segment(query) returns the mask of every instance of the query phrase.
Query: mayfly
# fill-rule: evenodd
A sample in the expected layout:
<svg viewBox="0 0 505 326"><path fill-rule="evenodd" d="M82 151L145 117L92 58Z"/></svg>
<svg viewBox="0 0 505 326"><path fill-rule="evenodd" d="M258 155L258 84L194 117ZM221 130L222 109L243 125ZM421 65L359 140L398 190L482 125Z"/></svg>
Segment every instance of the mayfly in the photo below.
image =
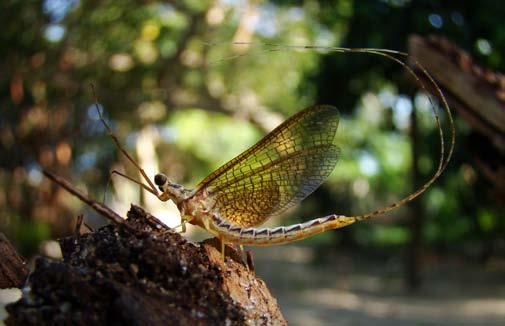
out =
<svg viewBox="0 0 505 326"><path fill-rule="evenodd" d="M327 105L311 106L299 112L281 124L257 143L213 172L191 190L170 181L165 174L156 174L153 183L137 162L124 150L108 125L101 115L96 98L96 107L102 122L119 149L139 171L146 184L116 171L112 172L135 182L163 201L172 200L181 212L181 228L184 233L187 223L200 226L221 240L223 247L225 243L244 245L264 246L287 243L303 239L332 229L336 229L389 212L411 201L424 192L442 173L449 161L453 151L455 135L451 113L447 103L439 87L426 70L417 62L413 61L412 64L421 71L426 80L432 85L446 113L451 133L449 151L445 151L443 130L434 104L432 104L440 140L440 157L436 171L424 184L407 196L387 206L365 214L349 216L335 214L310 220L304 223L272 228L256 228L269 218L282 212L301 201L319 187L334 169L341 152L335 142L339 119L339 113L335 107ZM383 56L399 64L427 91L420 78L406 62L409 54L385 49L364 49L334 48L310 46L284 46L268 44L273 50L290 49L322 49L328 51L346 53L363 53Z"/></svg>

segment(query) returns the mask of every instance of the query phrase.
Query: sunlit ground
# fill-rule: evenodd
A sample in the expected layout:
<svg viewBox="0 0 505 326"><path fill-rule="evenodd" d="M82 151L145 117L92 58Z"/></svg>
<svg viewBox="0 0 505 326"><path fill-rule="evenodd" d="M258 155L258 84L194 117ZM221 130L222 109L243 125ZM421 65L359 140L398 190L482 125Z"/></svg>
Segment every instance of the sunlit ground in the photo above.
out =
<svg viewBox="0 0 505 326"><path fill-rule="evenodd" d="M442 259L428 258L424 270L424 285L418 294L410 294L405 290L402 277L403 273L403 266L400 258L381 261L376 258L364 257L357 254L340 253L333 255L324 263L312 263L314 256L311 249L303 247L279 246L275 247L255 249L255 263L257 274L264 279L277 299L284 314L290 325L505 325L505 281L503 277L505 269L505 262L493 262L486 265L471 264L458 259Z"/></svg>

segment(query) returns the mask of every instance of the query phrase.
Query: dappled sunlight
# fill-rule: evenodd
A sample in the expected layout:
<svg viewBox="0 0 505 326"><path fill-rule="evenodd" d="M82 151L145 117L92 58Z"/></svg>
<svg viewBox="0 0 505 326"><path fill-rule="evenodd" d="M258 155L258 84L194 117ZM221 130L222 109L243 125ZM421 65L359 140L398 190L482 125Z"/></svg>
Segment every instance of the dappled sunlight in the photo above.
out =
<svg viewBox="0 0 505 326"><path fill-rule="evenodd" d="M132 58L129 54L125 53L119 53L111 56L109 60L109 65L112 70L115 70L121 72L125 72L133 68L134 67L134 63Z"/></svg>
<svg viewBox="0 0 505 326"><path fill-rule="evenodd" d="M144 121L149 123L156 122L161 120L166 117L167 111L167 107L163 102L159 101L152 101L148 102L144 102L140 104L137 110L140 118Z"/></svg>
<svg viewBox="0 0 505 326"><path fill-rule="evenodd" d="M352 188L354 193L357 197L361 198L365 197L368 193L370 189L369 182L365 179L360 178L353 182L353 184Z"/></svg>
<svg viewBox="0 0 505 326"><path fill-rule="evenodd" d="M157 48L151 42L142 40L137 40L134 45L135 53L140 62L146 65L149 65L154 63L157 59L159 54Z"/></svg>

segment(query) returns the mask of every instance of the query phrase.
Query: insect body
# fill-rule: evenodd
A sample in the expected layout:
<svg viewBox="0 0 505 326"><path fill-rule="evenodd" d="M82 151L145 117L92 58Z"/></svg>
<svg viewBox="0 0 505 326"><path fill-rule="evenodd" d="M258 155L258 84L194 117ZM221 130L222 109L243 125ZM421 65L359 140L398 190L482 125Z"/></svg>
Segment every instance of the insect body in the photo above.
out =
<svg viewBox="0 0 505 326"><path fill-rule="evenodd" d="M181 225L184 232L186 222L202 227L220 239L223 243L231 243L243 245L268 245L288 243L321 233L327 230L339 228L386 213L414 199L426 190L442 173L449 161L454 145L454 130L451 113L440 89L424 68L415 63L437 92L447 115L451 133L450 148L446 156L444 145L444 138L438 115L433 107L440 138L440 155L438 167L431 178L411 194L386 207L365 214L353 216L333 215L314 219L304 223L274 228L256 228L272 216L280 213L298 203L320 186L333 170L341 152L334 142L339 122L339 114L336 108L328 105L311 106L291 117L253 146L206 177L193 191L169 181L164 174L156 174L153 184L139 165L122 147L101 115L101 120L120 150L139 170L148 185L139 182L116 171L112 172L123 176L137 183L163 201L174 200L182 215ZM383 56L403 66L412 77L420 83L419 78L409 66L394 55L406 57L406 54L389 50L365 49L325 48L336 52L353 53L365 53ZM426 90L424 84L420 86Z"/></svg>
<svg viewBox="0 0 505 326"><path fill-rule="evenodd" d="M337 162L340 151L334 142L339 120L339 113L335 107L322 105L309 107L290 118L249 149L221 167L202 181L194 191L188 191L181 186L170 183L165 175L159 174L155 177L155 183L162 192L161 197L173 200L177 205L185 222L201 226L226 242L250 245L266 245L290 242L334 228L352 223L356 219L334 215L287 227L254 229L271 216L276 215L299 202L320 186L333 170Z"/></svg>

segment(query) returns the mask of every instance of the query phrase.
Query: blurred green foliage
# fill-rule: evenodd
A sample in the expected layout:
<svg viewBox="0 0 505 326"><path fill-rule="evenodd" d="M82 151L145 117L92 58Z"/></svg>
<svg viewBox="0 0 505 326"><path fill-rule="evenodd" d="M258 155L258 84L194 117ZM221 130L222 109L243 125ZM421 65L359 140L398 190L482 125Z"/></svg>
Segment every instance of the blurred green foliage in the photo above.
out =
<svg viewBox="0 0 505 326"><path fill-rule="evenodd" d="M437 133L427 97L406 80L404 71L384 59L363 55L348 55L310 51L269 51L261 42L288 44L386 48L405 51L408 36L414 33L424 35L433 33L445 35L492 69L504 70L505 31L503 7L490 0L447 2L397 0L354 1L348 0L319 2L222 0L208 1L108 1L60 0L26 1L9 0L1 2L0 67L0 229L10 235L24 253L32 253L38 241L69 234L73 218L83 208L42 177L41 168L55 170L98 198L102 196L112 167L134 176L137 172L120 156L97 119L89 86L91 82L96 85L104 113L128 151L137 155L143 151L138 140L143 130L154 127L156 132L151 140L156 147L160 169L176 181L192 186L217 167L252 144L272 126L272 115L286 117L311 104L322 103L336 105L343 114L338 136L343 151L341 159L327 183L291 215L306 219L333 213L356 214L389 204L411 190L410 112L415 109L419 115L420 168L423 179L427 179L435 166L438 152ZM434 248L461 248L460 244L469 243L477 247L499 247L505 228L503 209L489 196L488 185L463 146L468 127L456 117L459 135L458 147L447 172L420 200L427 219L424 238ZM313 243L347 240L360 245L403 245L409 238L407 223L410 209L402 208L388 217L318 238ZM257 41L259 45L231 47L230 41ZM300 219L292 217L282 221L287 223Z"/></svg>

